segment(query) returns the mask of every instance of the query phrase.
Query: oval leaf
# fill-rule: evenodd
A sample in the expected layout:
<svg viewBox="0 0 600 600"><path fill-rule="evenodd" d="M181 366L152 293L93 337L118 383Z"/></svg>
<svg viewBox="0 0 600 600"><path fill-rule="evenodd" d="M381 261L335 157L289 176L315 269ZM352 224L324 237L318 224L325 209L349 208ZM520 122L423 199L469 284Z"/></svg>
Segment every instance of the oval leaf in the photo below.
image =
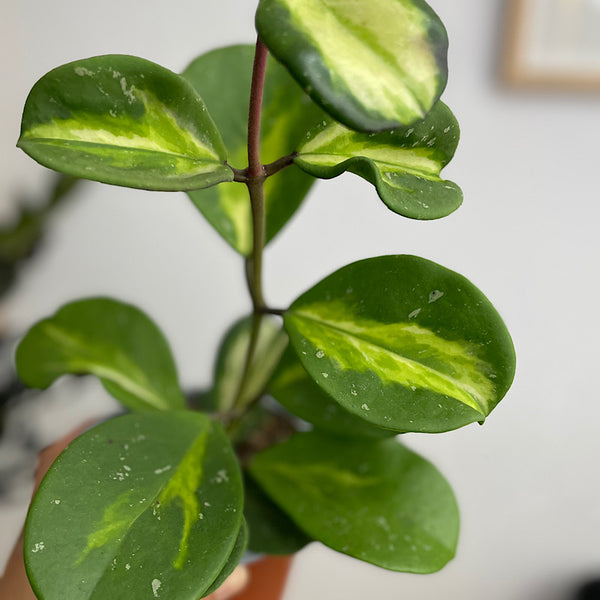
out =
<svg viewBox="0 0 600 600"><path fill-rule="evenodd" d="M439 101L426 118L412 126L376 134L357 133L339 124L333 123L314 130L298 150L299 156L294 160L298 166L315 177L333 178L347 171L357 174L373 184L384 203L393 211L409 218L428 220L446 217L462 204L462 192L456 184L440 179L440 171L452 159L460 136L458 125L451 111Z"/></svg>
<svg viewBox="0 0 600 600"><path fill-rule="evenodd" d="M235 324L226 335L220 348L215 369L213 399L220 412L226 412L237 406L246 406L261 394L277 365L284 350L288 343L287 335L272 317L262 317L255 351L242 394L238 399L239 389L244 372L252 324L252 318L245 318Z"/></svg>
<svg viewBox="0 0 600 600"><path fill-rule="evenodd" d="M398 431L440 432L454 429L485 418L506 393L514 377L515 359L512 341L500 317L484 295L465 278L432 262L413 256L385 256L357 262L341 269L322 281L294 302L283 319L292 345L310 376L330 395L348 410L377 425Z"/></svg>
<svg viewBox="0 0 600 600"><path fill-rule="evenodd" d="M307 545L311 540L265 493L254 481L250 476L244 476L244 483L245 500L244 507L244 514L250 529L249 550L256 553L274 555L287 555L297 552Z"/></svg>
<svg viewBox="0 0 600 600"><path fill-rule="evenodd" d="M111 394L128 408L135 410L159 409L164 410L184 407L184 398L179 386L175 366L168 345L161 332L145 314L133 306L105 298L97 298L77 301L64 306L53 316L34 325L19 345L16 355L16 363L18 374L27 386L45 389L59 377L66 374L95 374Z"/></svg>
<svg viewBox="0 0 600 600"><path fill-rule="evenodd" d="M256 15L256 26L260 37L276 58L286 66L294 77L311 97L340 122L357 131L380 131L406 125L423 118L439 98L447 82L447 36L444 26L429 6L421 0L372 0L365 2L350 0L305 0L301 3L290 0L261 0Z"/></svg>
<svg viewBox="0 0 600 600"><path fill-rule="evenodd" d="M207 590L203 593L204 597L209 595L216 591L225 581L229 577L241 560L247 547L249 535L247 525L245 520L243 520L234 547L225 565L215 580Z"/></svg>
<svg viewBox="0 0 600 600"><path fill-rule="evenodd" d="M247 164L247 133L254 46L239 45L215 50L198 58L182 73L202 96L222 135L228 151L229 163L240 168ZM261 160L268 164L293 152L307 131L328 117L307 97L286 71L272 58L267 63L261 122ZM250 204L246 186L230 183L206 190L190 192L190 197L196 206L231 246L243 255L249 255L252 250L252 225ZM313 182L313 178L292 165L265 181L266 239L271 240L297 209Z"/></svg>
<svg viewBox="0 0 600 600"><path fill-rule="evenodd" d="M391 570L425 573L439 570L453 557L457 541L459 520L456 502L451 489L440 473L428 462L394 440L371 442L330 438L314 433L298 434L280 446L274 447L257 456L251 465L252 474L275 501L309 535L338 551Z"/></svg>
<svg viewBox="0 0 600 600"><path fill-rule="evenodd" d="M303 367L292 348L288 347L285 352L268 388L274 398L293 414L312 424L318 429L337 435L347 437L356 437L379 438L395 435L393 431L382 429L349 412L333 399L320 387L316 384Z"/></svg>
<svg viewBox="0 0 600 600"><path fill-rule="evenodd" d="M26 524L25 539L25 560L33 589L40 600L85 600L169 598L196 600L210 587L225 566L232 552L242 524L242 483L237 462L227 438L221 427L199 413L149 413L119 417L90 430L69 446L50 469L33 501Z"/></svg>
<svg viewBox="0 0 600 600"><path fill-rule="evenodd" d="M207 187L233 179L233 172L225 164L225 149L219 134L201 99L184 78L154 63L132 56L108 55L76 61L54 69L36 83L26 102L18 146L42 165L75 176L128 187L156 190L187 190Z"/></svg>

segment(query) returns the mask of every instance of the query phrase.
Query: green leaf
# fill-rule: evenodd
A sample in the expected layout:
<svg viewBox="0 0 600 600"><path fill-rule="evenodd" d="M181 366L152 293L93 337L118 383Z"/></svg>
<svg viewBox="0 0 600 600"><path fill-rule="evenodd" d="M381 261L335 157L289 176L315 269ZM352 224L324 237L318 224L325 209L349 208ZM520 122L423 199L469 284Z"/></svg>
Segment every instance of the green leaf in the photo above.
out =
<svg viewBox="0 0 600 600"><path fill-rule="evenodd" d="M315 177L328 178L335 177L346 171L359 175L375 186L381 199L392 211L413 219L435 219L447 216L459 207L462 202L462 192L456 184L440 179L440 170L452 159L459 139L459 126L451 111L439 101L426 118L412 126L376 134L357 133L336 123L316 128L298 150L299 155L295 160L296 164Z"/></svg>
<svg viewBox="0 0 600 600"><path fill-rule="evenodd" d="M379 438L395 435L393 431L382 429L349 412L327 394L322 388L318 386L308 374L297 357L293 349L289 346L285 352L268 388L273 397L292 413L314 425L318 429L337 435L348 437L356 437Z"/></svg>
<svg viewBox="0 0 600 600"><path fill-rule="evenodd" d="M514 377L515 359L512 341L500 317L485 296L464 277L427 260L412 256L386 256L357 262L342 268L322 281L294 302L283 319L292 345L308 373L327 393L348 410L377 425L398 431L440 432L454 429L485 418L506 393Z"/></svg>
<svg viewBox="0 0 600 600"><path fill-rule="evenodd" d="M210 587L203 593L203 597L210 595L218 589L232 573L241 560L243 556L247 546L249 534L248 533L248 528L245 520L243 520L235 545L224 567Z"/></svg>
<svg viewBox="0 0 600 600"><path fill-rule="evenodd" d="M182 73L202 96L222 135L228 151L229 163L241 169L247 165L247 135L250 92L254 47L242 45L223 48L210 52L197 59ZM292 153L308 129L328 117L309 99L281 66L270 58L267 64L261 123L261 160L266 164ZM250 255L252 248L252 229L251 212L247 188L242 185L231 183L206 190L191 192L190 197L200 211L233 248L244 255ZM266 223L266 239L270 241L294 213L307 193L314 180L293 165L265 181Z"/></svg>
<svg viewBox="0 0 600 600"><path fill-rule="evenodd" d="M315 433L298 434L284 444L272 448L257 456L251 465L251 473L274 500L309 535L338 551L391 570L425 573L439 570L453 557L457 541L459 520L455 498L449 485L435 467L394 440L375 442L331 438Z"/></svg>
<svg viewBox="0 0 600 600"><path fill-rule="evenodd" d="M178 383L176 369L167 343L159 329L145 314L133 306L105 298L92 298L78 301L65 305L53 316L35 324L21 342L16 352L16 364L19 375L25 384L31 387L45 389L59 377L66 374L95 374L111 394L127 407L134 410L158 409L162 410L184 408L184 399Z"/></svg>
<svg viewBox="0 0 600 600"><path fill-rule="evenodd" d="M220 412L226 412L232 409L237 402L238 406L246 406L261 394L277 365L284 350L288 343L287 336L277 321L273 317L265 316L261 319L257 345L241 398L237 398L244 371L252 324L252 318L245 318L239 321L229 330L221 344L215 368L214 400Z"/></svg>
<svg viewBox="0 0 600 600"><path fill-rule="evenodd" d="M52 70L35 84L26 102L18 146L42 165L70 175L123 186L154 190L187 190L207 187L233 179L233 173L225 163L226 155L222 140L200 97L183 77L149 61L132 56L108 55L76 61Z"/></svg>
<svg viewBox="0 0 600 600"><path fill-rule="evenodd" d="M312 540L266 495L250 476L244 477L245 495L244 513L250 529L249 548L252 552L273 555L286 555L296 553Z"/></svg>
<svg viewBox="0 0 600 600"><path fill-rule="evenodd" d="M261 0L256 15L256 26L260 37L276 58L285 65L307 93L338 121L357 131L380 131L406 125L423 118L440 97L447 80L447 36L444 26L429 6L421 0L370 0L364 3L353 0Z"/></svg>
<svg viewBox="0 0 600 600"><path fill-rule="evenodd" d="M37 597L41 600L105 600L109 598L147 599L155 597L195 600L207 590L224 568L234 548L242 522L243 491L240 472L232 449L222 428L203 415L188 412L131 414L111 420L87 432L68 447L50 469L32 503L25 529L25 557L28 574Z"/></svg>

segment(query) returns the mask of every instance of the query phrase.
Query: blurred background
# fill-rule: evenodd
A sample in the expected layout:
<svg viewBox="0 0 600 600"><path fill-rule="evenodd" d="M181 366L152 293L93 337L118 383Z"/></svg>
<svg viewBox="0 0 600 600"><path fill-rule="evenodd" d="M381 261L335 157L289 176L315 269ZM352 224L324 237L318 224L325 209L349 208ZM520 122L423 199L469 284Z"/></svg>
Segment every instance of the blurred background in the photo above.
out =
<svg viewBox="0 0 600 600"><path fill-rule="evenodd" d="M265 252L265 294L272 305L284 306L321 278L347 262L383 254L415 253L461 273L483 290L503 316L517 346L518 370L513 388L485 424L441 435L408 435L405 442L439 466L456 491L463 523L457 558L438 574L425 576L389 573L313 544L296 558L285 600L324 598L330 600L463 598L493 600L568 600L581 582L600 575L600 434L600 402L591 377L598 371L600 322L598 277L600 202L597 183L600 130L600 3L589 0L452 0L429 0L446 25L450 39L450 80L443 98L461 123L462 138L456 157L443 173L464 188L465 204L449 218L433 222L410 221L388 211L368 184L351 175L317 183L298 213ZM36 256L22 266L0 306L0 327L10 340L69 300L90 295L109 295L138 305L160 325L172 345L184 387L209 386L215 349L223 331L249 308L241 261L182 194L150 193L84 182L52 211ZM133 2L126 0L0 0L2 150L0 223L14 223L23 204L33 211L49 197L52 175L15 148L23 104L33 83L51 68L76 59L107 53L137 54L179 72L196 56L215 47L254 40L254 2L243 0L182 0ZM0 449L0 572L22 525L30 492L29 481L37 450L85 419L110 414L115 405L94 382L60 383L43 397L24 397L5 419Z"/></svg>

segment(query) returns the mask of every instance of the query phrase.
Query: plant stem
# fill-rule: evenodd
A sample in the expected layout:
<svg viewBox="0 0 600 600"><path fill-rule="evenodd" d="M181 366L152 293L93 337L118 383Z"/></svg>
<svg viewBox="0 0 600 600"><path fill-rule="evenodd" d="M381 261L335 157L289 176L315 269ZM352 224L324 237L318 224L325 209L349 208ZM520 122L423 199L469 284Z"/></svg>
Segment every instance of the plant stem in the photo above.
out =
<svg viewBox="0 0 600 600"><path fill-rule="evenodd" d="M252 255L246 260L246 277L253 307L252 325L243 372L238 389L234 409L244 409L242 405L243 393L247 383L259 336L261 323L266 306L264 301L262 289L262 259L265 242L265 211L264 182L267 176L264 168L260 160L260 133L261 111L268 51L265 45L257 38L251 86L248 128L248 166L245 183L248 189L251 205L253 228L253 244Z"/></svg>
<svg viewBox="0 0 600 600"><path fill-rule="evenodd" d="M260 133L261 111L268 50L258 38L256 45L250 99L248 134L248 160L247 185L250 197L253 223L252 281L249 282L254 310L264 307L264 302L262 290L262 256L265 243L265 214L264 183L266 176L264 168L260 161Z"/></svg>

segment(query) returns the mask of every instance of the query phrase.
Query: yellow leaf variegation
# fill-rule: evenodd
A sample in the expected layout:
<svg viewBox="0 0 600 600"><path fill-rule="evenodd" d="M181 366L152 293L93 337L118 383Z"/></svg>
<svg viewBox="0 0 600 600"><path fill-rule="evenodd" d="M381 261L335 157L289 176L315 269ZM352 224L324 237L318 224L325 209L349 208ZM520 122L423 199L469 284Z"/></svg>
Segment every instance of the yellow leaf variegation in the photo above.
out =
<svg viewBox="0 0 600 600"><path fill-rule="evenodd" d="M32 504L25 530L25 561L36 597L45 600L128 598L134 600L162 597L196 599L204 596L216 580L222 581L231 571L230 556L237 560L246 537L242 514L243 498L241 474L234 452L222 427L204 415L181 411L133 414L112 419L85 433L71 444L49 470ZM66 566L57 578L57 564Z"/></svg>
<svg viewBox="0 0 600 600"><path fill-rule="evenodd" d="M36 83L26 101L18 146L43 165L70 175L123 186L155 190L189 190L207 187L233 179L233 173L225 163L226 153L219 134L201 99L189 83L179 75L146 60L130 56L107 55L74 62L54 69Z"/></svg>
<svg viewBox="0 0 600 600"><path fill-rule="evenodd" d="M381 131L422 119L440 97L447 81L447 34L438 17L423 0L370 0L366 2L351 0L261 0L255 19L260 37L279 61L283 63L315 101L342 123L358 131Z"/></svg>
<svg viewBox="0 0 600 600"><path fill-rule="evenodd" d="M285 315L285 325L292 345L306 370L322 389L349 411L378 426L397 431L437 432L450 430L485 418L505 394L514 376L514 350L505 326L495 310L479 290L463 277L429 261L411 256L388 256L357 262L341 269L321 282L294 302Z"/></svg>
<svg viewBox="0 0 600 600"><path fill-rule="evenodd" d="M357 174L373 184L383 202L394 212L410 218L425 220L441 218L455 211L462 204L462 192L457 185L440 177L441 170L453 157L459 138L459 126L450 110L439 101L425 119L410 126L375 134L357 133L338 123L331 123L314 129L298 150L296 164L313 176L323 178L335 177L346 171Z"/></svg>
<svg viewBox="0 0 600 600"><path fill-rule="evenodd" d="M195 59L182 74L201 95L217 125L227 148L228 164L241 169L247 164L247 137L250 90L254 52L254 46L238 45L214 50ZM281 65L269 58L267 65L262 107L261 130L261 160L267 164L293 152L307 131L326 118L322 110L309 99ZM235 183L227 183L205 190L197 190L189 193L192 202L232 247L243 255L251 255L253 242L252 219L249 196L245 187ZM299 169L292 166L265 181L265 213L266 241L270 241L293 214L305 196L314 180Z"/></svg>

